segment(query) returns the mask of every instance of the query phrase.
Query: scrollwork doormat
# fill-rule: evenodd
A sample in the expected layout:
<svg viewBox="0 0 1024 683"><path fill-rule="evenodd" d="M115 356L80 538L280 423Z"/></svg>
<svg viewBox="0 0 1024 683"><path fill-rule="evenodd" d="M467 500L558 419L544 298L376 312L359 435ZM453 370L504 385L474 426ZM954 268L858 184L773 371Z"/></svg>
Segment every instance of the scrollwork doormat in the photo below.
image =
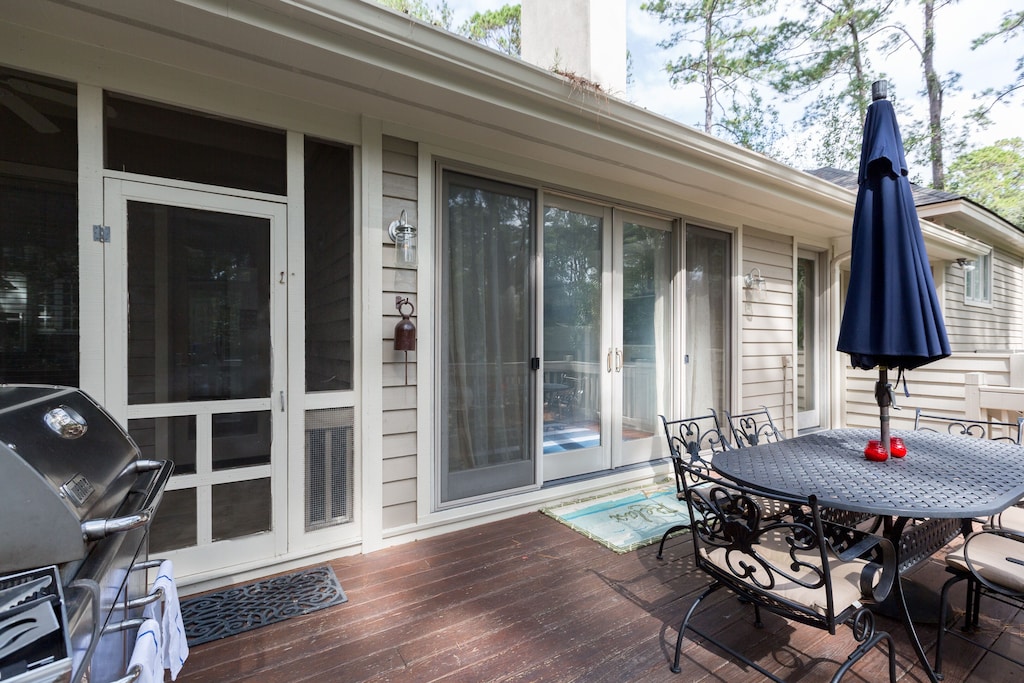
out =
<svg viewBox="0 0 1024 683"><path fill-rule="evenodd" d="M227 637L346 602L347 598L333 570L328 566L321 566L267 579L181 600L181 610L187 641L190 647Z"/></svg>
<svg viewBox="0 0 1024 683"><path fill-rule="evenodd" d="M543 508L541 512L556 519L584 535L619 553L625 553L659 540L666 530L676 525L689 524L690 520L685 502L678 500L675 485L670 484L657 484L644 488L633 488L606 495Z"/></svg>

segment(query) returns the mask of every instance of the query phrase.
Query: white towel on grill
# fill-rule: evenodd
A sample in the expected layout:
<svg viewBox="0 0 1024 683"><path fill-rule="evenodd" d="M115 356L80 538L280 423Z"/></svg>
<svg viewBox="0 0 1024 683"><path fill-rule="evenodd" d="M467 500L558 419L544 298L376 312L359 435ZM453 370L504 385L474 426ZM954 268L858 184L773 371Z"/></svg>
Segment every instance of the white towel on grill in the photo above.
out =
<svg viewBox="0 0 1024 683"><path fill-rule="evenodd" d="M141 674L136 678L136 683L163 683L164 677L163 652L160 623L153 619L146 619L139 628L129 664L129 673L137 666Z"/></svg>
<svg viewBox="0 0 1024 683"><path fill-rule="evenodd" d="M146 606L144 613L144 617L156 619L160 622L162 639L162 661L164 668L170 669L172 682L176 678L188 656L188 646L181 613L178 594L173 572L173 563L169 560L165 560L159 565L158 574L153 585L153 590L163 590L163 599Z"/></svg>

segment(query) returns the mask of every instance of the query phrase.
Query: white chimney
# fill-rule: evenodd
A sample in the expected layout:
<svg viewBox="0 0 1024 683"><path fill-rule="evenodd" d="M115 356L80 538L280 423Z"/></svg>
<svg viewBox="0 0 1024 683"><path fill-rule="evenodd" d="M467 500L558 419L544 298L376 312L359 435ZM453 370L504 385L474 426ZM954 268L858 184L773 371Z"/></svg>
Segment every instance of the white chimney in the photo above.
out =
<svg viewBox="0 0 1024 683"><path fill-rule="evenodd" d="M521 0L521 51L523 60L545 69L556 69L562 73L578 76L600 85L605 93L619 97L625 97L627 68L626 17L626 0Z"/></svg>

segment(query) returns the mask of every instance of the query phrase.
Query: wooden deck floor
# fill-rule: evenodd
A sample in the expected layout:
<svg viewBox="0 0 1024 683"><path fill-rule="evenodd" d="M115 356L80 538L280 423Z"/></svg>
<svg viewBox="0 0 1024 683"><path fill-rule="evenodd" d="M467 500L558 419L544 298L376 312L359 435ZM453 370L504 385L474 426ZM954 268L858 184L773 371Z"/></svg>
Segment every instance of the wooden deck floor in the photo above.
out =
<svg viewBox="0 0 1024 683"><path fill-rule="evenodd" d="M178 680L183 683L225 683L244 680L265 683L388 681L642 681L684 683L695 681L763 681L758 672L742 668L719 651L688 639L684 644L683 671L677 676L668 670L679 622L706 580L693 569L690 540L684 534L671 541L664 562L656 559L656 544L620 556L538 512L331 563L349 599L347 603L194 648ZM753 628L749 607L724 594L700 617L704 627L725 633L728 639L788 681L827 681L854 645L846 628L834 636L769 615L764 629ZM1021 680L1024 669L950 638L945 669L947 683ZM983 616L983 635L1020 655L1024 650L1024 616L1007 609L995 619ZM900 624L881 618L881 626L896 637L901 681L925 681ZM875 682L886 680L886 658L878 652L866 656L843 680ZM937 558L914 573L917 581L938 587L946 576ZM929 652L933 651L935 627L921 628ZM961 591L953 602L962 608Z"/></svg>

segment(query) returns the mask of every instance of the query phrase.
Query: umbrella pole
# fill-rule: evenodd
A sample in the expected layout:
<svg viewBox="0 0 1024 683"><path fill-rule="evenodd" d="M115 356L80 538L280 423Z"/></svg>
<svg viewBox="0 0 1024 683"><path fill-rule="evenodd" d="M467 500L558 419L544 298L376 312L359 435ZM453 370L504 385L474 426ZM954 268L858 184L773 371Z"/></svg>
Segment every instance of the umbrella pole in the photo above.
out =
<svg viewBox="0 0 1024 683"><path fill-rule="evenodd" d="M891 404L891 398L887 376L888 367L884 366L879 366L879 379L876 383L875 391L875 395L880 411L880 439L887 457L890 455L890 421L889 408Z"/></svg>

